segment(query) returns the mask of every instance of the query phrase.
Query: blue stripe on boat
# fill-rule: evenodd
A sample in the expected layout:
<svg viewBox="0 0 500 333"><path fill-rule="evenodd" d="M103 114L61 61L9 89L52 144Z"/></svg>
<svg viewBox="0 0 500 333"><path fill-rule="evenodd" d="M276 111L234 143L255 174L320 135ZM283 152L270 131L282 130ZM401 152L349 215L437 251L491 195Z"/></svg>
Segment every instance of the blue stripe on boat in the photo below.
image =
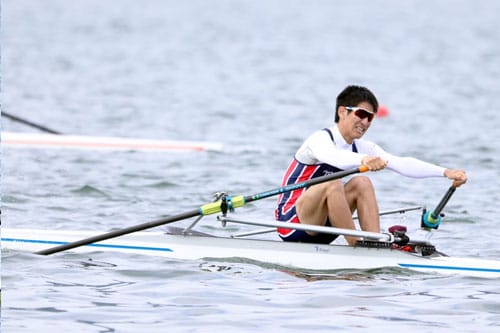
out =
<svg viewBox="0 0 500 333"><path fill-rule="evenodd" d="M467 271L486 272L495 273L499 273L500 269L484 268L471 267L449 266L428 265L416 264L397 264L401 267L408 268L433 269L448 270Z"/></svg>
<svg viewBox="0 0 500 333"><path fill-rule="evenodd" d="M91 243L84 246L89 246L101 248L127 249L134 250L159 251L157 252L173 252L173 250L168 248L152 247L141 246L119 245L107 244L103 244ZM31 239L25 239L5 238L1 238L2 241L15 242L34 243L38 244L57 245L64 245L70 242L50 241Z"/></svg>

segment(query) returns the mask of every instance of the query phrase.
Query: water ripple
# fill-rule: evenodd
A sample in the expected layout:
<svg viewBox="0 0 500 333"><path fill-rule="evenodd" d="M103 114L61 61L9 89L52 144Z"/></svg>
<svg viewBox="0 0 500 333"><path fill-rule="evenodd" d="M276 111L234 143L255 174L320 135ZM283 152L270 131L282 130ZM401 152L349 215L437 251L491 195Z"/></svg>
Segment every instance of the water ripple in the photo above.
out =
<svg viewBox="0 0 500 333"><path fill-rule="evenodd" d="M391 111L388 117L375 119L367 136L394 154L417 157L447 166L466 169L471 180L453 195L440 228L433 232L420 231L420 213L382 217L382 227L404 223L415 236L432 241L439 249L451 255L500 259L498 242L499 160L497 101L500 94L500 54L497 25L500 2L491 0L477 2L438 0L422 5L419 0L363 2L357 1L252 1L198 0L179 2L153 0L142 3L132 0L43 1L13 0L2 3L2 109L69 134L222 142L225 148L221 152L193 153L157 153L51 149L15 149L2 145L2 226L51 229L90 229L100 233L191 210L212 200L212 193L223 190L235 195L252 194L279 187L283 171L306 135L332 123L334 96L348 83L368 85ZM361 271L298 271L266 264L239 260L184 261L100 252L83 255L67 253L46 257L4 250L2 254L2 330L11 332L52 332L56 329L78 332L190 332L335 331L360 332L404 331L417 326L423 331L498 332L500 319L498 281L458 277L447 277L389 269ZM419 205L434 207L451 184L446 179L411 180L389 172L370 173L382 209ZM238 212L256 219L272 220L275 198L249 204ZM217 235L247 230L235 225L221 230L219 222L207 217L200 222L199 230ZM2 131L27 132L35 130L2 117Z"/></svg>

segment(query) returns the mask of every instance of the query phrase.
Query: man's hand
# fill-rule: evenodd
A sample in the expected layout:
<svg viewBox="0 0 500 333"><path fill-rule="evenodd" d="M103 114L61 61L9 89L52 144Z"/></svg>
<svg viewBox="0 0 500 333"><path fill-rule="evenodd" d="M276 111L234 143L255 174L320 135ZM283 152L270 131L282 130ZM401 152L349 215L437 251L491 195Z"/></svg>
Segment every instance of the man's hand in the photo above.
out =
<svg viewBox="0 0 500 333"><path fill-rule="evenodd" d="M444 172L444 176L452 180L453 180L453 187L458 187L466 183L467 181L467 176L465 171L464 170L454 169L446 169Z"/></svg>
<svg viewBox="0 0 500 333"><path fill-rule="evenodd" d="M378 171L383 169L387 166L388 162L379 157L375 157L367 156L362 159L362 165L364 165L368 167L370 171Z"/></svg>

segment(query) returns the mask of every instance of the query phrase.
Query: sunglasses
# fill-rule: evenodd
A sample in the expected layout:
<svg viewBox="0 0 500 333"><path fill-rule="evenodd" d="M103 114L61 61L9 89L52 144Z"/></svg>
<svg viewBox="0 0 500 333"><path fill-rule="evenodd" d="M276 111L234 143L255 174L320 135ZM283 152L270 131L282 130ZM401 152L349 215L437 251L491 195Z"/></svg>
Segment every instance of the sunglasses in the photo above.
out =
<svg viewBox="0 0 500 333"><path fill-rule="evenodd" d="M349 112L353 112L354 110L354 113L358 118L363 119L368 118L368 120L370 123L373 119L375 115L375 113L359 107L355 107L347 106L345 107Z"/></svg>

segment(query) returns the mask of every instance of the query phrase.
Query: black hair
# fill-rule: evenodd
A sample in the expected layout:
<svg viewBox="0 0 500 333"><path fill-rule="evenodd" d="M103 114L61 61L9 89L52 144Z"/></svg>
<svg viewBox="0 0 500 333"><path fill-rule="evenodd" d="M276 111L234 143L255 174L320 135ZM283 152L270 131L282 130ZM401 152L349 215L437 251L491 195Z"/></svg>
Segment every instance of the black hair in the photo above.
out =
<svg viewBox="0 0 500 333"><path fill-rule="evenodd" d="M372 106L375 113L378 111L378 102L374 94L370 90L365 87L354 85L348 86L337 96L335 114L335 123L339 122L338 110L340 106L356 106L363 102L368 102Z"/></svg>

